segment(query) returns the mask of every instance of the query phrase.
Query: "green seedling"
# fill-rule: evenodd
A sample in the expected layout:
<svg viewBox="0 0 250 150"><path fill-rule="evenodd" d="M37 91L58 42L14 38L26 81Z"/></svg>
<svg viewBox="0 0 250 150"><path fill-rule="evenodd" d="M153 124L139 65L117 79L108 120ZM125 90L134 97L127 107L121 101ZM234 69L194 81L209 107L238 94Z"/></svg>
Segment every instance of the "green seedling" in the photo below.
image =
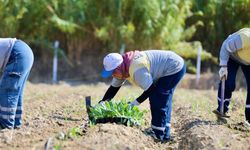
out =
<svg viewBox="0 0 250 150"><path fill-rule="evenodd" d="M144 120L143 117L146 111L141 111L137 106L131 107L130 106L125 100L118 102L113 101L105 102L105 106L99 104L94 107L92 107L90 108L90 112L91 124L96 124L96 120L103 118L122 118L119 123L124 124L128 125L126 126L140 125L144 124Z"/></svg>
<svg viewBox="0 0 250 150"><path fill-rule="evenodd" d="M76 138L82 135L82 131L81 128L77 127L73 127L72 129L65 134L66 133L60 132L58 133L57 138L59 140L64 140Z"/></svg>
<svg viewBox="0 0 250 150"><path fill-rule="evenodd" d="M54 149L52 150L61 150L62 148L61 144L56 144Z"/></svg>
<svg viewBox="0 0 250 150"><path fill-rule="evenodd" d="M78 136L82 135L82 131L79 127L75 127L73 128L67 133L67 137L72 138L78 137Z"/></svg>

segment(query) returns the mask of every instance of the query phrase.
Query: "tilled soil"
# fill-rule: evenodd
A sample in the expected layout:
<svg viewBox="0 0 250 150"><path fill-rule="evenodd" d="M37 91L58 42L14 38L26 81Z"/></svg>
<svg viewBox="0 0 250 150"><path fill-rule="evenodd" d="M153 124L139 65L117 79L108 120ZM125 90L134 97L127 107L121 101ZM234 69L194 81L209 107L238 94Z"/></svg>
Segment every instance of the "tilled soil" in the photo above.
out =
<svg viewBox="0 0 250 150"><path fill-rule="evenodd" d="M244 120L244 100L245 94L244 90L240 92L236 92L234 96L234 101L231 106L231 118L225 123L220 121L210 112L217 106L216 97L216 90L193 90L178 88L174 96L171 133L172 137L171 141L167 143L159 143L143 132L150 127L150 112L147 100L140 107L140 109L145 109L149 112L145 115L146 123L143 127L127 127L123 125L111 124L112 123L103 124L99 124L89 127L87 123L88 118L84 104L84 100L86 96L92 96L92 106L100 100L108 86L103 83L93 84L88 84L70 85L66 83L60 83L59 85L37 84L28 83L25 93L23 124L22 128L18 130L4 130L0 132L1 141L0 142L0 149L21 149L25 150L30 149L72 149L101 150L148 150L171 149L240 149L250 149L250 138L249 129L242 123ZM115 98L116 99L134 97L138 96L142 92L137 88L129 86L123 86ZM65 135L73 128L80 127L83 131L77 136L61 140L57 138L61 134Z"/></svg>

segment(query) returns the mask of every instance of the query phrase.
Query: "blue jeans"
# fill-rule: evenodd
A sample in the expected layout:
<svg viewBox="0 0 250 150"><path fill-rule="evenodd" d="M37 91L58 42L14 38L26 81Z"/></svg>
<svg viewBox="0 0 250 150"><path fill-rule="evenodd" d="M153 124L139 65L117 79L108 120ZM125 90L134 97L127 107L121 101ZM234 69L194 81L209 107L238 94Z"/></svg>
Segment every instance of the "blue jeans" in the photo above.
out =
<svg viewBox="0 0 250 150"><path fill-rule="evenodd" d="M29 73L32 67L34 59L33 54L31 49L27 44L20 40L17 40L15 43L11 52L11 54L0 81L0 125L4 128L13 128L21 126L22 122L23 100L23 92L25 84L26 81L29 75Z"/></svg>
<svg viewBox="0 0 250 150"><path fill-rule="evenodd" d="M156 90L149 96L150 105L152 118L151 122L152 126L152 128L157 138L161 140L162 141L171 139L170 138L170 126L171 120L172 104L172 100L173 94L177 85L179 82L183 77L186 71L186 66L184 65L182 69L182 70L175 74L168 76L163 77L158 80L155 85L156 86Z"/></svg>
<svg viewBox="0 0 250 150"><path fill-rule="evenodd" d="M226 81L225 82L225 90L224 94L225 99L224 104L224 112L227 112L228 110L228 109L232 95L232 93L235 89L236 77L239 67L241 67L247 83L247 94L246 103L245 114L246 120L250 121L250 65L243 65L230 58L227 64L228 70L228 76ZM218 96L218 106L217 110L219 111L220 107L221 91L221 82L219 83Z"/></svg>

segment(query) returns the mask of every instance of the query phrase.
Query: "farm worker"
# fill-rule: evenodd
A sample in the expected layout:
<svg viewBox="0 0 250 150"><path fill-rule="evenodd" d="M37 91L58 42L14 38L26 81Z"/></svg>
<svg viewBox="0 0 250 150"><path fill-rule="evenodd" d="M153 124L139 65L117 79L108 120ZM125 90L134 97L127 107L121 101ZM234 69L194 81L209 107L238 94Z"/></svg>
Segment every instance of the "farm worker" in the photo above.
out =
<svg viewBox="0 0 250 150"><path fill-rule="evenodd" d="M31 49L26 43L21 40L14 38L0 38L0 68L2 73L0 83L0 129L9 128L7 129L20 128L22 123L23 101L23 92L25 83L27 79L33 63L33 54Z"/></svg>
<svg viewBox="0 0 250 150"><path fill-rule="evenodd" d="M230 102L232 95L232 93L235 89L235 85L236 75L239 67L242 67L241 68L246 79L247 85L247 94L245 110L246 123L250 123L250 28L244 28L228 36L226 40L223 43L221 47L220 54L220 68L219 73L220 79L225 78L225 89L224 96L225 94L224 111L224 116L228 111ZM218 107L216 111L215 109L215 113L218 115L220 110L221 92L221 81L219 85L218 96Z"/></svg>
<svg viewBox="0 0 250 150"><path fill-rule="evenodd" d="M149 98L151 112L152 118L151 123L154 134L153 135L158 139L164 142L168 141L170 138L171 112L172 110L172 100L173 94L178 83L182 78L186 71L186 67L183 59L175 53L170 51L162 50L148 50L144 51L131 51L121 55L117 53L111 53L104 57L103 63L104 69L101 75L105 78L112 75L113 79L111 85L106 92L100 103L102 103L107 100L111 100L116 94L125 81L128 80L132 84L141 87L144 91L140 96L130 103L131 106L139 105L143 102L148 98Z"/></svg>

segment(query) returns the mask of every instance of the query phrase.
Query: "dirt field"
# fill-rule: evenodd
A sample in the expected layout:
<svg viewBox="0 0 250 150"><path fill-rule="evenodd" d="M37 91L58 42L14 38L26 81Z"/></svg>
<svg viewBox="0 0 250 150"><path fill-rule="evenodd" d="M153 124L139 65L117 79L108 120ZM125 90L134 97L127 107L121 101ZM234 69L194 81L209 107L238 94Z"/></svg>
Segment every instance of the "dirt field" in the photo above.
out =
<svg viewBox="0 0 250 150"><path fill-rule="evenodd" d="M104 83L90 84L70 85L66 83L60 83L59 85L39 84L34 84L28 83L25 92L24 110L25 110L23 127L21 129L12 131L1 131L0 149L20 149L25 150L32 149L45 149L47 141L49 141L49 149L59 149L114 150L149 150L172 149L250 149L250 132L241 125L244 118L245 90L241 90L233 95L231 118L225 123L217 121L215 116L210 112L217 106L216 97L216 90L192 90L179 87L174 96L172 124L172 139L169 143L163 144L158 143L142 132L150 126L150 113L147 100L139 108L148 110L146 117L146 123L144 127L139 128L113 124L99 124L95 126L86 128L81 135L71 138L59 141L58 136L67 133L72 129L86 124L87 118L87 114L84 105L85 96L92 96L93 104L100 100L108 86ZM142 91L135 87L128 86L124 86L115 98L117 99L129 97L137 97Z"/></svg>

